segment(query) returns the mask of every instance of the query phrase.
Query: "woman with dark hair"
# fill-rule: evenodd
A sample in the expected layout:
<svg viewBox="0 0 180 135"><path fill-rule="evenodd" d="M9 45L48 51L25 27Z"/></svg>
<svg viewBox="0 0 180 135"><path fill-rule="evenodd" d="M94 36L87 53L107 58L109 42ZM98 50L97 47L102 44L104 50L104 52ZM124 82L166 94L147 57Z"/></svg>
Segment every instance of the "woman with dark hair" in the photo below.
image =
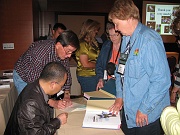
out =
<svg viewBox="0 0 180 135"><path fill-rule="evenodd" d="M104 90L111 93L111 94L115 95L116 91L115 86L115 80L114 75L115 65L119 64L118 63L119 52L120 48L121 40L121 35L117 30L116 32L115 27L113 23L112 22L108 22L106 25L106 32L109 38L107 41L105 41L103 45L97 60L96 65L96 74L98 78L98 81L96 89L97 90L102 88Z"/></svg>

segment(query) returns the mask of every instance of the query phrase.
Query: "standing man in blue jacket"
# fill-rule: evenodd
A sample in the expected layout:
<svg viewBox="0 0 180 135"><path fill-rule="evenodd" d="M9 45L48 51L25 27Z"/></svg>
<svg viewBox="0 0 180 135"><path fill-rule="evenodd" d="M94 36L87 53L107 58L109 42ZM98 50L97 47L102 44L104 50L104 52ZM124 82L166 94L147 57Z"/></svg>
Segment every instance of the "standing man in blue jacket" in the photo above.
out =
<svg viewBox="0 0 180 135"><path fill-rule="evenodd" d="M116 0L109 14L109 20L115 24L115 29L121 32L123 36L121 47L121 52L117 68L116 79L116 97L115 103L111 106L110 110L114 113L119 112L122 108L122 124L121 128L126 135L160 135L161 129L160 123L159 119L162 111L166 106L170 105L169 88L171 83L170 78L170 73L167 60L165 51L162 39L158 33L152 29L149 28L139 22L140 17L138 8L135 5L132 0Z"/></svg>

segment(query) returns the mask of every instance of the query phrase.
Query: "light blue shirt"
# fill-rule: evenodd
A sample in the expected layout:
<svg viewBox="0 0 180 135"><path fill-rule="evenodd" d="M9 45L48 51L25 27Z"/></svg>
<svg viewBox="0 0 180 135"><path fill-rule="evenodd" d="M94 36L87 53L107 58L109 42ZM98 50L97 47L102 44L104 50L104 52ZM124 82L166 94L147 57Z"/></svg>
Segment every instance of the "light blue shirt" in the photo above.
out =
<svg viewBox="0 0 180 135"><path fill-rule="evenodd" d="M128 128L136 127L136 116L137 110L140 110L143 114L147 114L149 123L151 123L155 121L159 118L162 111L166 106L170 105L169 89L171 84L169 68L165 51L162 39L158 33L144 25L139 22L131 38L130 37L130 42L131 50L126 63L125 68L123 88L121 82L121 77L119 73L115 73L116 79L116 90L117 88L116 94L117 98L123 98L125 115ZM123 36L122 46L121 48L121 52L124 52L129 39L129 37Z"/></svg>

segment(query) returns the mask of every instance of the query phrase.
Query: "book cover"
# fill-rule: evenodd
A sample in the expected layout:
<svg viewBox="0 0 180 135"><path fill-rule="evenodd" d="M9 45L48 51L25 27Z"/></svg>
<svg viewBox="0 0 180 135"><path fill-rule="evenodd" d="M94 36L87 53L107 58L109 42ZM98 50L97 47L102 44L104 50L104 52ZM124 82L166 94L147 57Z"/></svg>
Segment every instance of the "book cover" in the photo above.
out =
<svg viewBox="0 0 180 135"><path fill-rule="evenodd" d="M13 77L11 76L0 76L0 82L6 81L13 82Z"/></svg>
<svg viewBox="0 0 180 135"><path fill-rule="evenodd" d="M115 99L116 97L112 94L101 89L99 91L85 92L84 93L84 98L88 100L91 99L99 99L97 98L102 99Z"/></svg>
<svg viewBox="0 0 180 135"><path fill-rule="evenodd" d="M78 103L72 102L72 105L69 106L64 109L60 109L61 111L69 113L69 112L78 111L83 111L87 108L86 107L84 104L80 104Z"/></svg>
<svg viewBox="0 0 180 135"><path fill-rule="evenodd" d="M87 128L94 128L111 129L120 129L121 121L120 114L116 115L111 113L108 108L114 103L114 100L89 100L87 101L86 112L84 118L82 127Z"/></svg>

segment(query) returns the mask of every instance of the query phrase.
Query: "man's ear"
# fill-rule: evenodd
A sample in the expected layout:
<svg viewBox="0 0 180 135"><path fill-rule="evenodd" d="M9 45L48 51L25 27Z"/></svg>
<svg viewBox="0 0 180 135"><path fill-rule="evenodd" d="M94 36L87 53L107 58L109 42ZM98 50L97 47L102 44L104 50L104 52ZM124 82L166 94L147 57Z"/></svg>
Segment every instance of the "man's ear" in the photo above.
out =
<svg viewBox="0 0 180 135"><path fill-rule="evenodd" d="M51 82L50 83L50 89L53 90L56 84L57 83L53 81Z"/></svg>
<svg viewBox="0 0 180 135"><path fill-rule="evenodd" d="M58 49L62 49L62 44L61 46L60 42L57 42L55 46L57 50Z"/></svg>

